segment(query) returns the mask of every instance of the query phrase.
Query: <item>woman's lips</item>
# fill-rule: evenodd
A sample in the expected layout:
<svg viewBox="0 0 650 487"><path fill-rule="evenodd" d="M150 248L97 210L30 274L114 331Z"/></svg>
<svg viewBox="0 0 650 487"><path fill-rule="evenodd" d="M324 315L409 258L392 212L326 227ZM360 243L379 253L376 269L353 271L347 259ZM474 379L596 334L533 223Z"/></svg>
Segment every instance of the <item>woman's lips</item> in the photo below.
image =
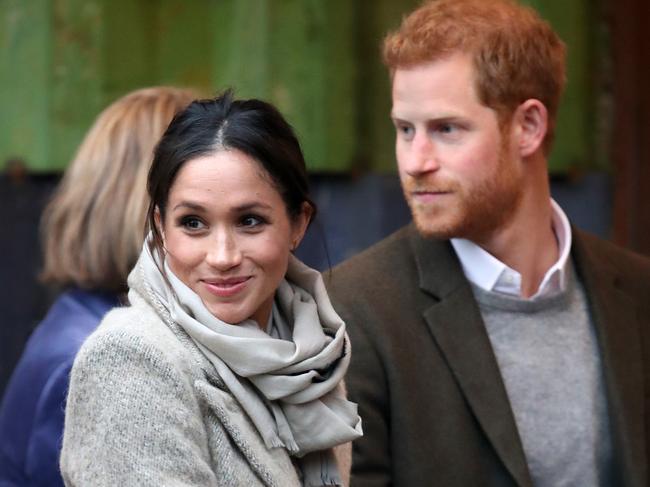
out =
<svg viewBox="0 0 650 487"><path fill-rule="evenodd" d="M216 279L204 280L202 281L208 291L209 292L219 297L231 297L243 290L247 285L251 277L247 277L223 279Z"/></svg>

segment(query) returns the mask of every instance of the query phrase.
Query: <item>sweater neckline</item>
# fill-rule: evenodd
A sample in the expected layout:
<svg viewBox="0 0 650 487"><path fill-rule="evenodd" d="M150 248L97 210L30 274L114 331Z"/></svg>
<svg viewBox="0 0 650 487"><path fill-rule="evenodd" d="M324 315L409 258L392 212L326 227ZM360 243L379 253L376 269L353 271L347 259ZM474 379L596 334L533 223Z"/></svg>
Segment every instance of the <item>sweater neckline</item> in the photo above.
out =
<svg viewBox="0 0 650 487"><path fill-rule="evenodd" d="M567 267L566 280L566 285L564 289L552 294L531 298L524 298L507 294L483 289L475 284L470 282L471 287L475 298L481 307L486 306L495 309L525 313L533 313L554 308L567 306L576 288L576 281L575 272L572 259Z"/></svg>

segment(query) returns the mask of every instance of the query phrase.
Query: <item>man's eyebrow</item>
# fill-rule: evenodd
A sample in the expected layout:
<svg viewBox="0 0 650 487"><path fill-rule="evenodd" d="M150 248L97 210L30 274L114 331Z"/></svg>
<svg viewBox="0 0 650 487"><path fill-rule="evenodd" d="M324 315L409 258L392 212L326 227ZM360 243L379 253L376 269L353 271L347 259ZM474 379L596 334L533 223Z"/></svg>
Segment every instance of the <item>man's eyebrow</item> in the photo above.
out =
<svg viewBox="0 0 650 487"><path fill-rule="evenodd" d="M446 113L441 113L439 114L435 114L426 118L425 123L442 123L448 122L452 123L457 122L464 120L462 116ZM393 122L413 123L407 119L395 115L391 113L390 117Z"/></svg>

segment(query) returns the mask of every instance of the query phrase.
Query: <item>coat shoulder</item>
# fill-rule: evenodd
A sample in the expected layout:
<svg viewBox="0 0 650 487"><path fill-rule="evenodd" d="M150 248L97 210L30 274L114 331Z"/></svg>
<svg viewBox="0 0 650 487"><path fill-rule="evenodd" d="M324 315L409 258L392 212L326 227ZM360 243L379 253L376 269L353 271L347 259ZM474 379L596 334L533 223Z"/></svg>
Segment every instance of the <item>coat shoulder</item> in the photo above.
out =
<svg viewBox="0 0 650 487"><path fill-rule="evenodd" d="M154 350L172 360L180 356L187 355L187 351L170 327L164 323L156 313L146 305L137 304L128 307L116 308L107 313L97 329L84 344L80 353L87 353L97 348L119 346L129 343L129 348L144 348Z"/></svg>
<svg viewBox="0 0 650 487"><path fill-rule="evenodd" d="M574 229L575 253L581 264L609 271L620 279L640 285L650 286L650 258L627 249L583 231Z"/></svg>
<svg viewBox="0 0 650 487"><path fill-rule="evenodd" d="M394 277L405 274L404 269L416 268L411 246L413 228L409 225L398 230L384 239L353 257L339 264L330 271L324 273L325 281L329 289L338 294L345 293L347 289L357 289L361 288L368 289L380 284L389 276Z"/></svg>
<svg viewBox="0 0 650 487"><path fill-rule="evenodd" d="M103 389L102 383L94 383L99 376L109 381L117 380L139 391L138 395L143 400L145 392L156 394L159 387L170 387L182 396L187 401L192 401L195 392L193 385L194 381L205 376L204 369L208 367L197 361L196 356L175 332L147 305L137 304L132 306L112 309L104 318L98 327L83 344L75 360L71 378L79 385ZM139 381L149 382L148 386L152 386L158 380L157 387L143 387Z"/></svg>

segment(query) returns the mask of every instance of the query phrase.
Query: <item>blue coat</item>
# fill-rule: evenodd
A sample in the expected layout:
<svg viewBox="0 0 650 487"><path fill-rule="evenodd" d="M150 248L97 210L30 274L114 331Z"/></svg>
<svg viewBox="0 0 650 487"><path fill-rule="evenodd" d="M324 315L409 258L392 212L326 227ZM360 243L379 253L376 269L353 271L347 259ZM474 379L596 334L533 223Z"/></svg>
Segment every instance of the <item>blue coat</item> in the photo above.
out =
<svg viewBox="0 0 650 487"><path fill-rule="evenodd" d="M73 289L62 294L55 302L44 319L33 332L7 386L0 408L0 487L15 486L63 486L58 463L64 423L64 410L70 371L75 357L82 343L97 326L107 311L119 304L116 295Z"/></svg>

